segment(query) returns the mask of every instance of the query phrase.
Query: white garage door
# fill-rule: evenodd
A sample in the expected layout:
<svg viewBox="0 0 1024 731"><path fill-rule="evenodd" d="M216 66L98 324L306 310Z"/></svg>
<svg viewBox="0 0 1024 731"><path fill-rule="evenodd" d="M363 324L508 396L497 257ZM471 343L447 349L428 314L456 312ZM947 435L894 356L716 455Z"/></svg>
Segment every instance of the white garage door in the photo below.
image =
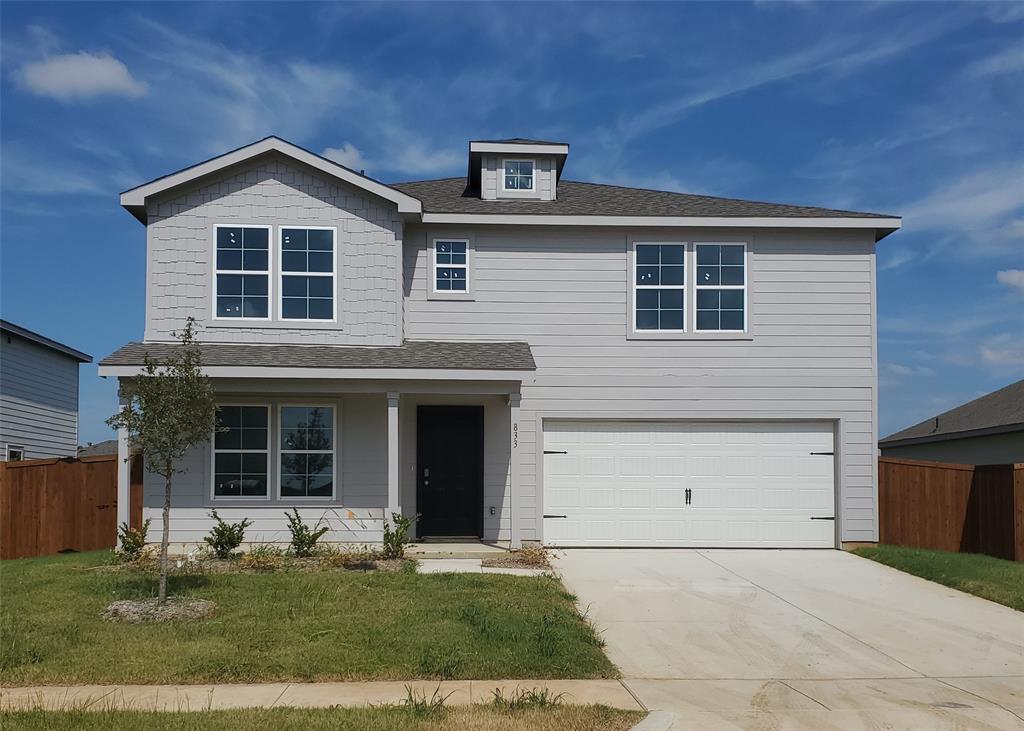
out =
<svg viewBox="0 0 1024 731"><path fill-rule="evenodd" d="M752 423L559 421L544 423L544 542L559 546L787 547L833 547L835 526L834 451L832 423Z"/></svg>

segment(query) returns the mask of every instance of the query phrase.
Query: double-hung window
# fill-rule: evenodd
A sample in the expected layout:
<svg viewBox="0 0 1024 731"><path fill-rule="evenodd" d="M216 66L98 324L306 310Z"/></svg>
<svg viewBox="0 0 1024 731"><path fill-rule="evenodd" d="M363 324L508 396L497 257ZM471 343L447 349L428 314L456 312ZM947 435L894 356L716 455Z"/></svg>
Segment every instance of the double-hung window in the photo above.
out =
<svg viewBox="0 0 1024 731"><path fill-rule="evenodd" d="M221 405L218 409L218 420L219 430L214 434L213 467L214 478L213 493L215 498L230 497L268 497L269 431L267 406Z"/></svg>
<svg viewBox="0 0 1024 731"><path fill-rule="evenodd" d="M215 311L217 318L236 318L269 319L269 227L229 226L216 226L215 231L216 238L215 283L216 288Z"/></svg>
<svg viewBox="0 0 1024 731"><path fill-rule="evenodd" d="M534 191L534 172L535 165L533 160L503 160L503 169L502 188L506 191Z"/></svg>
<svg viewBox="0 0 1024 731"><path fill-rule="evenodd" d="M464 240L434 240L434 292L468 292L468 242Z"/></svg>
<svg viewBox="0 0 1024 731"><path fill-rule="evenodd" d="M291 320L333 321L335 317L335 283L336 267L335 230L330 228L281 228L281 319Z"/></svg>
<svg viewBox="0 0 1024 731"><path fill-rule="evenodd" d="M635 248L634 295L635 307L634 329L640 331L685 332L685 244L661 243L656 244L636 243Z"/></svg>
<svg viewBox="0 0 1024 731"><path fill-rule="evenodd" d="M335 466L335 412L332 406L282 406L280 410L280 497L285 498L330 498L334 496Z"/></svg>
<svg viewBox="0 0 1024 731"><path fill-rule="evenodd" d="M697 243L696 247L696 331L743 332L746 328L746 283L745 244L705 244Z"/></svg>

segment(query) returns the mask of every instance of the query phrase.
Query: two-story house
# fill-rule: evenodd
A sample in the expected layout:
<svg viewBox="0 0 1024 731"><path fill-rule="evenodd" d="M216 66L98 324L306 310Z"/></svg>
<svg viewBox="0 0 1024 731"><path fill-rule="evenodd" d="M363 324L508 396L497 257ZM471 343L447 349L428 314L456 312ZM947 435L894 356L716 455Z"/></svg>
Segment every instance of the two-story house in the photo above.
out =
<svg viewBox="0 0 1024 731"><path fill-rule="evenodd" d="M220 396L222 431L188 457L175 486L171 541L195 544L209 531L211 507L228 520L252 519L251 541L286 540L284 512L296 505L309 522L327 521L333 541L380 541L385 513L419 514L419 537L466 537L567 546L715 546L822 547L877 540L875 246L901 225L893 216L663 192L564 180L568 144L520 139L470 142L466 177L385 185L273 136L124 192L120 203L147 227L146 334L101 361L100 375L131 379L148 353L160 357L190 314L199 322L204 365ZM143 505L158 535L163 485L147 476ZM128 484L124 474L119 503L126 510Z"/></svg>

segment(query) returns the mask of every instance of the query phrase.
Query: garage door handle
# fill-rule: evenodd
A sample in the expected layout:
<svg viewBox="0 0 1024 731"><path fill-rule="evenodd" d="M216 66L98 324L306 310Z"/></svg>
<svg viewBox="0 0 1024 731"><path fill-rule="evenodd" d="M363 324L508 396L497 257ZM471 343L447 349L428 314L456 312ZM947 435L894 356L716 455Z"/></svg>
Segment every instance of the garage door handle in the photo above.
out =
<svg viewBox="0 0 1024 731"><path fill-rule="evenodd" d="M809 453L812 455L834 456L834 452L832 451L813 451Z"/></svg>
<svg viewBox="0 0 1024 731"><path fill-rule="evenodd" d="M562 451L546 450L545 449L544 454L567 454L567 451Z"/></svg>
<svg viewBox="0 0 1024 731"><path fill-rule="evenodd" d="M813 520L830 520L834 521L835 520L835 516L811 516L810 519Z"/></svg>
<svg viewBox="0 0 1024 731"><path fill-rule="evenodd" d="M545 514L544 513L543 518L547 519L548 518L559 518L563 519L567 518L567 515L561 515Z"/></svg>

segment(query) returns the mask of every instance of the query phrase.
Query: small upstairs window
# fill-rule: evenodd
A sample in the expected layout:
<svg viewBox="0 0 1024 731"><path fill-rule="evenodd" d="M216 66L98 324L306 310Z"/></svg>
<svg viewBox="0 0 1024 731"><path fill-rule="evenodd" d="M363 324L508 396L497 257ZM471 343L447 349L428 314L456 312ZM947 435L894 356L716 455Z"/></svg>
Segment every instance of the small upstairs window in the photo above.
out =
<svg viewBox="0 0 1024 731"><path fill-rule="evenodd" d="M463 293L468 292L468 242L464 240L434 240L434 291Z"/></svg>
<svg viewBox="0 0 1024 731"><path fill-rule="evenodd" d="M634 308L635 312L634 329L638 331L685 332L685 244L658 244L636 243L635 251Z"/></svg>
<svg viewBox="0 0 1024 731"><path fill-rule="evenodd" d="M269 227L217 226L215 230L216 241L215 264L215 317L220 318L269 319Z"/></svg>
<svg viewBox="0 0 1024 731"><path fill-rule="evenodd" d="M534 179L535 181L534 170L535 165L533 160L520 160L508 159L503 161L502 190L507 191L531 191L535 190Z"/></svg>

